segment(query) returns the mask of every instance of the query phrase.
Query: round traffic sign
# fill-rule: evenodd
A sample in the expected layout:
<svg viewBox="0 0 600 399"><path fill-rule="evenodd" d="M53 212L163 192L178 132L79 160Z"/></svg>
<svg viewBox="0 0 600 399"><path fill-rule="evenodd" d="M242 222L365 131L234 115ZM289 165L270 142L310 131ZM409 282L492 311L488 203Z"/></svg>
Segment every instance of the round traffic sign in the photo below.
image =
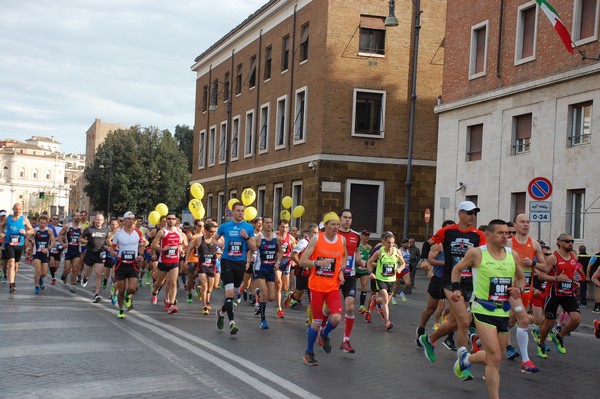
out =
<svg viewBox="0 0 600 399"><path fill-rule="evenodd" d="M528 192L531 197L535 200L544 200L550 197L552 193L552 186L551 182L547 179L543 177L536 177L529 182L528 188Z"/></svg>
<svg viewBox="0 0 600 399"><path fill-rule="evenodd" d="M424 219L426 223L428 223L430 222L431 214L430 210L428 207L425 211L424 215Z"/></svg>

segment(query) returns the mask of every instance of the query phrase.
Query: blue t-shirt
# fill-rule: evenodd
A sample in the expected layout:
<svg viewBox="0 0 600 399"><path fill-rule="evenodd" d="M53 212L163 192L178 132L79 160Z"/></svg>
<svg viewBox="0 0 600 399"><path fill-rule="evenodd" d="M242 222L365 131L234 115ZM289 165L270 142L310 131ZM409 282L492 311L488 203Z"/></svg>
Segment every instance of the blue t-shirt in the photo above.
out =
<svg viewBox="0 0 600 399"><path fill-rule="evenodd" d="M24 216L22 214L15 222L12 215L7 216L6 229L5 245L18 246L24 246L24 240L25 236L19 230L25 230L24 220Z"/></svg>
<svg viewBox="0 0 600 399"><path fill-rule="evenodd" d="M224 250L221 258L233 261L246 261L246 255L248 248L246 240L239 234L243 228L247 233L248 237L254 237L254 229L252 225L244 221L238 223L231 221L223 224L219 227L217 233L220 236L224 237Z"/></svg>

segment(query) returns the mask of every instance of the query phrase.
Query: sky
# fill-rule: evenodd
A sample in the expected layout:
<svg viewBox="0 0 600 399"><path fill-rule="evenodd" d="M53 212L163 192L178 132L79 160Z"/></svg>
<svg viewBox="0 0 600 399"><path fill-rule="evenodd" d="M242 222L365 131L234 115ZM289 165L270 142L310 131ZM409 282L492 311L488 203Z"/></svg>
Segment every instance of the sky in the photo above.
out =
<svg viewBox="0 0 600 399"><path fill-rule="evenodd" d="M268 1L266 0L0 0L0 139L14 139L23 141L33 136L55 137L61 144L61 152L85 154L85 133L98 117L102 122L156 127L174 132L176 125L194 126L195 73L190 70L195 58Z"/></svg>

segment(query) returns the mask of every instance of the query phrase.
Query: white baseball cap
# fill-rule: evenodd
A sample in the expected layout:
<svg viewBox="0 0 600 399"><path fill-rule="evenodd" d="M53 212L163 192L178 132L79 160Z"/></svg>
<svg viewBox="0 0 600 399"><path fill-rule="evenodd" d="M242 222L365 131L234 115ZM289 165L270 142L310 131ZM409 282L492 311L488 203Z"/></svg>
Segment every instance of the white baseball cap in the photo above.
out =
<svg viewBox="0 0 600 399"><path fill-rule="evenodd" d="M458 209L460 211L471 211L480 212L480 208L477 207L473 202L469 201L464 201L459 204Z"/></svg>
<svg viewBox="0 0 600 399"><path fill-rule="evenodd" d="M133 212L129 211L127 212L123 215L124 220L126 218L135 218L135 216Z"/></svg>

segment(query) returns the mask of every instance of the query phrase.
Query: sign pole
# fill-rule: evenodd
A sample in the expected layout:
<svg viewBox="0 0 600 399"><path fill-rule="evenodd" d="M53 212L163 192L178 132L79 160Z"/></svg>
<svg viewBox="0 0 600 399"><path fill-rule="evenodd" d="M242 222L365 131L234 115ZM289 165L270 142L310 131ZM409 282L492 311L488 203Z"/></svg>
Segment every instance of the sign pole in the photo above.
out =
<svg viewBox="0 0 600 399"><path fill-rule="evenodd" d="M538 235L537 240L540 241L541 239L541 222L536 223L538 224Z"/></svg>

